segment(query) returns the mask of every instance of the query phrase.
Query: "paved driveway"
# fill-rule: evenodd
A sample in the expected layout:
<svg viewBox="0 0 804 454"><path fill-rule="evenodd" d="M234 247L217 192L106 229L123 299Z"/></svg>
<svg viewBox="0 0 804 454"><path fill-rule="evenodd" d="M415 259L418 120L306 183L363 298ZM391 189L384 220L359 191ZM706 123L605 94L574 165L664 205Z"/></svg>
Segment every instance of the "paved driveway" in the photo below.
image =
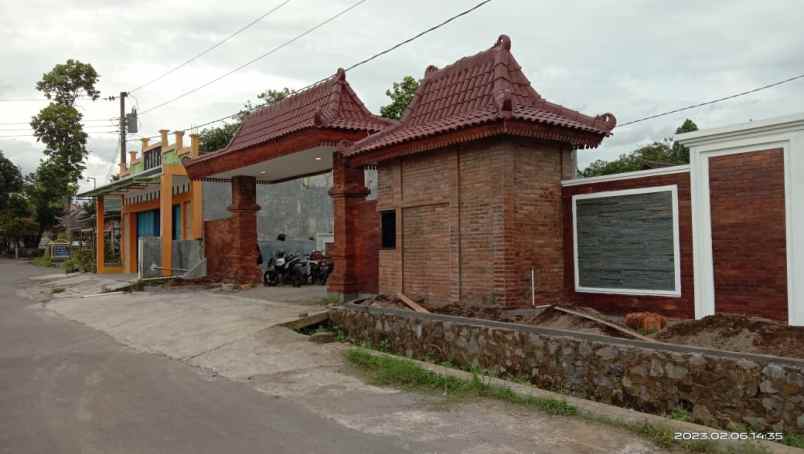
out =
<svg viewBox="0 0 804 454"><path fill-rule="evenodd" d="M2 303L0 345L12 346L0 374L0 383L22 383L0 390L0 412L11 408L13 424L0 427L0 442L40 448L44 440L69 448L50 452L308 452L557 453L647 453L660 452L634 435L574 418L554 417L493 401L447 402L440 395L424 395L368 385L342 362L345 344L318 345L278 324L296 317L300 311L311 312L312 306L245 297L249 292L233 294L184 289L84 298L54 298L47 303L27 307L19 300ZM13 270L13 264L0 262L0 278ZM49 358L52 363L38 364L38 354ZM42 452L39 448L14 452Z"/></svg>

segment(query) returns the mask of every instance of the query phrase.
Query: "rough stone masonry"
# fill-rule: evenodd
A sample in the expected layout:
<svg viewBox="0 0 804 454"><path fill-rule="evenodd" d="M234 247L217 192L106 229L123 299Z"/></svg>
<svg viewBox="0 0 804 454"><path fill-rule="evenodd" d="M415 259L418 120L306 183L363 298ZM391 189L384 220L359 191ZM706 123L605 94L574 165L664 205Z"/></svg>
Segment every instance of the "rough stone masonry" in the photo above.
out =
<svg viewBox="0 0 804 454"><path fill-rule="evenodd" d="M782 431L786 433L804 433L804 361L756 354L742 354L676 345L626 340L537 327L435 314L423 314L393 309L370 308L349 304L332 313L332 319L354 340L387 345L392 351L419 359L448 361L459 366L474 366L516 377L525 377L536 386L584 398L658 414L668 414L676 409L686 409L696 423L732 430L746 429Z"/></svg>

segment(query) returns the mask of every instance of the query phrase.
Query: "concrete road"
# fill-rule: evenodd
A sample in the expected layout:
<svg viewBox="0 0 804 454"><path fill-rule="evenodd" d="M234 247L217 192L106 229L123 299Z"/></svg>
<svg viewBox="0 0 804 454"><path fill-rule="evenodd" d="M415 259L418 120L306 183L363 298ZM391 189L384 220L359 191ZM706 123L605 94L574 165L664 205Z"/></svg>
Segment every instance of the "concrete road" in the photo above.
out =
<svg viewBox="0 0 804 454"><path fill-rule="evenodd" d="M351 429L318 415L299 404L262 393L246 385L204 375L190 365L161 356L136 352L103 333L46 311L42 306L15 295L16 291L31 285L30 274L44 271L12 261L0 260L0 453L241 453L405 452L398 438L369 434Z"/></svg>
<svg viewBox="0 0 804 454"><path fill-rule="evenodd" d="M483 400L460 401L439 395L414 393L368 384L343 360L346 343L315 344L280 324L321 305L308 302L303 292L287 294L287 290L223 292L190 287L171 289L154 288L132 294L108 294L82 299L76 295L94 293L102 276L88 275L26 282L25 275L35 268L0 260L0 330L0 452L164 453L199 452L233 453L242 452L320 452L480 454L492 453L553 454L595 453L652 454L662 451L623 429L602 426L577 418L552 416L497 401Z"/></svg>

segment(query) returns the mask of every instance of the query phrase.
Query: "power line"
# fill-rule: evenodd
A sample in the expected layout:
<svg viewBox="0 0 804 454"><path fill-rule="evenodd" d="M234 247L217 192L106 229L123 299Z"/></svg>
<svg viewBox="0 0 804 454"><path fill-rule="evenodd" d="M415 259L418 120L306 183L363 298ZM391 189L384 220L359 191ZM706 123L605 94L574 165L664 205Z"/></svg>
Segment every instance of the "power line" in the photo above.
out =
<svg viewBox="0 0 804 454"><path fill-rule="evenodd" d="M119 120L115 117L116 118L98 119L82 119L81 122L116 122ZM15 125L29 125L30 121L26 122L0 122L0 125L6 126Z"/></svg>
<svg viewBox="0 0 804 454"><path fill-rule="evenodd" d="M199 53L182 63L170 69L164 73L153 79L127 92L130 94L160 80L170 74L178 70L222 45L254 25L292 1L293 0L285 0L285 1L276 6L247 24L217 43Z"/></svg>
<svg viewBox="0 0 804 454"><path fill-rule="evenodd" d="M19 134L17 135L0 135L0 138L17 138L32 137L36 136L33 134ZM119 131L83 131L89 135L102 134L119 134Z"/></svg>
<svg viewBox="0 0 804 454"><path fill-rule="evenodd" d="M358 1L325 20L264 53L257 57L201 85L186 91L175 97L140 112L143 115L176 101L208 86L244 68L249 66L266 57L274 53L317 30L342 16L368 0L358 0Z"/></svg>
<svg viewBox="0 0 804 454"><path fill-rule="evenodd" d="M738 93L699 103L690 105L665 112L640 118L635 120L630 121L617 126L617 128L621 128L645 121L666 116L676 113L722 102L728 100L751 94L804 78L804 74L801 74L779 81L771 83L755 88Z"/></svg>
<svg viewBox="0 0 804 454"><path fill-rule="evenodd" d="M435 25L400 42L386 49L376 53L350 66L344 70L348 71L370 62L403 46L421 37L446 25L457 19L473 12L493 0L484 0L470 8L460 12ZM234 117L240 113L240 111L223 117L200 124L190 126L193 128L199 128L230 119ZM298 90L294 90L294 93L301 92L329 79L332 75ZM148 137L149 138L157 138L159 135ZM255 110L260 107L255 107L250 110Z"/></svg>

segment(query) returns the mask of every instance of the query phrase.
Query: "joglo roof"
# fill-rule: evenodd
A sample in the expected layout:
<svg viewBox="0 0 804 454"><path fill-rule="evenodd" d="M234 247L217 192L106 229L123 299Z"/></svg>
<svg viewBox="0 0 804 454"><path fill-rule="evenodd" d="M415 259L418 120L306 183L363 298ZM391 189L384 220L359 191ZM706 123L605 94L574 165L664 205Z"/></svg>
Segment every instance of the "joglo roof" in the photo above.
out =
<svg viewBox="0 0 804 454"><path fill-rule="evenodd" d="M521 123L519 131L530 136L569 142L576 147L595 147L616 125L615 116L609 113L592 117L545 100L535 91L511 52L511 39L501 34L494 46L475 55L463 58L452 64L441 69L431 66L427 68L425 76L399 124L390 127L355 144L348 154L353 156L362 153L466 128L504 120L515 120Z"/></svg>

